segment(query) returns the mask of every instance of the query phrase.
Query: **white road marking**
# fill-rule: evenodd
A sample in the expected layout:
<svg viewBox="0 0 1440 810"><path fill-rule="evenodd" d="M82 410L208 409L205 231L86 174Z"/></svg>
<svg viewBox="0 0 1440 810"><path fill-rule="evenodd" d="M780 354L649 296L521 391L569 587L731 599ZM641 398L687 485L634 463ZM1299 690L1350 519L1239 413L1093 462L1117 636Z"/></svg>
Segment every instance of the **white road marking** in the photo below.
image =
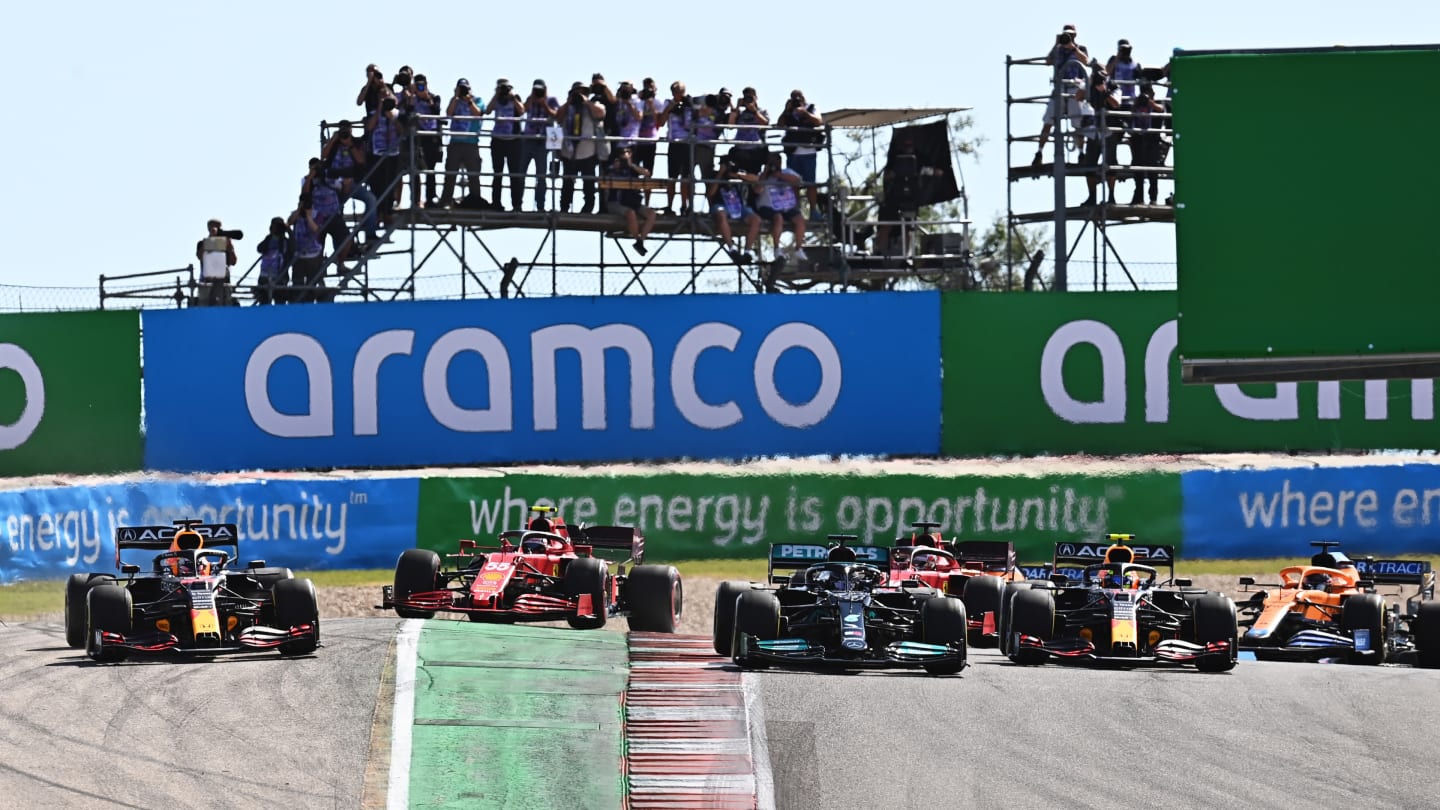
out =
<svg viewBox="0 0 1440 810"><path fill-rule="evenodd" d="M394 703L391 720L392 728L387 803L388 810L409 810L409 777L412 749L412 735L414 719L418 637L423 623L421 619L405 619L396 637L396 653Z"/></svg>
<svg viewBox="0 0 1440 810"><path fill-rule="evenodd" d="M746 721L749 729L750 755L755 777L755 793L757 810L775 810L773 776L765 727L765 720L757 673L743 673L741 679L745 697Z"/></svg>

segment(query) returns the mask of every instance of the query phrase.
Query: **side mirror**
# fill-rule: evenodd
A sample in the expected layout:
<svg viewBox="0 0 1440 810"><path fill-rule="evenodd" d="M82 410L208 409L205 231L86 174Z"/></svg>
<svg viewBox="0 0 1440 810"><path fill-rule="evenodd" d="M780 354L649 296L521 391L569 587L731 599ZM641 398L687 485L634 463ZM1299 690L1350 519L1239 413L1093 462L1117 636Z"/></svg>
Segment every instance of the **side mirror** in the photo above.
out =
<svg viewBox="0 0 1440 810"><path fill-rule="evenodd" d="M1064 573L1052 573L1049 578L1049 581L1054 585L1058 587L1068 587L1071 582L1070 578Z"/></svg>
<svg viewBox="0 0 1440 810"><path fill-rule="evenodd" d="M1174 580L1174 584L1178 587L1185 588L1191 587L1193 583L1191 579L1187 578L1178 578Z"/></svg>
<svg viewBox="0 0 1440 810"><path fill-rule="evenodd" d="M1365 591L1373 591L1375 587L1375 581L1362 579L1357 581L1356 585L1357 589Z"/></svg>
<svg viewBox="0 0 1440 810"><path fill-rule="evenodd" d="M1241 586L1252 586L1256 583L1253 577L1242 577L1238 579Z"/></svg>
<svg viewBox="0 0 1440 810"><path fill-rule="evenodd" d="M459 541L459 546L462 552L473 550L476 546L476 541L472 540L463 539Z"/></svg>
<svg viewBox="0 0 1440 810"><path fill-rule="evenodd" d="M266 561L262 559L258 560L252 560L247 562L247 568L252 569L258 569L266 566Z"/></svg>
<svg viewBox="0 0 1440 810"><path fill-rule="evenodd" d="M140 572L140 566L133 564L124 564L120 567L123 574L132 576Z"/></svg>

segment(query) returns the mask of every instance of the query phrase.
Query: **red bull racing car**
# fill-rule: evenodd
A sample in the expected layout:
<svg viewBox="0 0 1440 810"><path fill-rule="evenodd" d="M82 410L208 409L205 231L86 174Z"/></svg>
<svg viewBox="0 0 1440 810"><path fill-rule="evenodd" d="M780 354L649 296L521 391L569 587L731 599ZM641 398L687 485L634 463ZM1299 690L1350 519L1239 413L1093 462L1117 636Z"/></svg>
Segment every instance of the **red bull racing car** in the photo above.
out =
<svg viewBox="0 0 1440 810"><path fill-rule="evenodd" d="M1190 588L1188 580L1174 578L1174 546L1135 544L1132 535L1108 535L1109 544L1057 543L1051 582L1016 591L1002 618L1002 650L1014 663L1030 665L1051 661L1086 662L1128 666L1193 664L1200 671L1217 672L1232 670L1238 659L1238 629L1235 604L1227 596ZM1169 578L1162 580L1157 568L1148 563L1169 565Z"/></svg>
<svg viewBox="0 0 1440 810"><path fill-rule="evenodd" d="M445 555L456 563L453 568L442 567L440 555L428 549L406 549L397 561L393 585L383 587L380 609L393 610L403 618L430 618L440 611L460 613L475 622L531 622L565 620L576 629L602 628L610 618L626 617L633 631L673 633L683 611L683 589L678 571L672 566L643 564L644 539L637 528L617 526L568 526L551 506L533 506L527 528L500 532L497 546L481 548L472 540L459 540L459 553ZM613 573L607 560L594 556L597 551L628 552Z"/></svg>
<svg viewBox="0 0 1440 810"><path fill-rule="evenodd" d="M180 520L172 526L121 527L116 534L116 565L120 576L106 573L74 574L67 581L65 605L66 642L73 648L83 648L91 660L117 662L132 654L179 653L206 655L274 649L286 656L313 653L319 642L319 614L315 590L309 579L295 579L288 568L267 567L264 560L253 560L239 568L238 528L233 524L207 524L194 520ZM122 559L126 551L162 551L152 558L149 572Z"/></svg>

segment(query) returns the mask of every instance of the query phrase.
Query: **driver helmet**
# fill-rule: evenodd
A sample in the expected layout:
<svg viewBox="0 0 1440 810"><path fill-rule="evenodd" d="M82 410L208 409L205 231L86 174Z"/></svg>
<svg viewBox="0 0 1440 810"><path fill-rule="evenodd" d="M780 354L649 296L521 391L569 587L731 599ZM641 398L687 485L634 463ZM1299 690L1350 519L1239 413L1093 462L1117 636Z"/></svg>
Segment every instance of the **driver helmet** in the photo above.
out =
<svg viewBox="0 0 1440 810"><path fill-rule="evenodd" d="M1309 590L1326 591L1331 583L1331 577L1323 573L1316 572L1308 575L1303 579L1302 589Z"/></svg>
<svg viewBox="0 0 1440 810"><path fill-rule="evenodd" d="M1107 571L1101 571L1101 583L1103 587L1112 588L1124 588L1123 577L1118 573Z"/></svg>
<svg viewBox="0 0 1440 810"><path fill-rule="evenodd" d="M203 538L199 533L191 529L186 528L176 532L173 536L169 551L177 551L203 548L204 543ZM166 562L173 576L192 576L196 574L194 560L186 557L175 557Z"/></svg>
<svg viewBox="0 0 1440 810"><path fill-rule="evenodd" d="M548 541L545 537L533 534L522 536L521 545L521 549L522 553L529 553L533 554L544 553L548 550Z"/></svg>

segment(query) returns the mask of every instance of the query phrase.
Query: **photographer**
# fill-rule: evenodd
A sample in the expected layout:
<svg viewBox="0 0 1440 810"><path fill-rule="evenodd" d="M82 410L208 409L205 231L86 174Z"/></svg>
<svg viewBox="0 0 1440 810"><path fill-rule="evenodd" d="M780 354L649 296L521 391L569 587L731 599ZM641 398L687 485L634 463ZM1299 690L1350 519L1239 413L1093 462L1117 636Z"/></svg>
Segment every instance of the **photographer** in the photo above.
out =
<svg viewBox="0 0 1440 810"><path fill-rule="evenodd" d="M1130 145L1133 166L1157 168L1164 166L1164 156L1160 131L1164 126L1164 105L1154 97L1154 87L1149 83L1142 83L1134 104L1131 124ZM1143 205L1142 186L1148 184L1148 198L1150 206L1158 203L1158 174L1154 172L1135 175L1135 190L1130 205Z"/></svg>
<svg viewBox="0 0 1440 810"><path fill-rule="evenodd" d="M228 283L230 279L230 270L238 261L232 240L243 238L243 232L224 230L220 220L212 219L207 222L207 236L197 243L196 256L200 269L200 280L204 286L199 289L196 306L227 305L231 301Z"/></svg>
<svg viewBox="0 0 1440 810"><path fill-rule="evenodd" d="M507 78L497 80L495 91L486 111L496 116L490 147L493 173L491 208L497 211L504 211L501 198L507 166L511 189L511 210L519 212L523 195L523 169L521 165L521 142L519 136L525 108L513 91L513 87Z"/></svg>
<svg viewBox="0 0 1440 810"><path fill-rule="evenodd" d="M368 184L378 201L376 209L380 224L388 228L391 224L392 213L399 190L399 182L401 130L397 100L388 87L383 90L381 105L369 127L371 132L370 157L372 166L368 175Z"/></svg>
<svg viewBox="0 0 1440 810"><path fill-rule="evenodd" d="M1100 159L1103 147L1104 161L1103 167L1106 183L1106 203L1113 203L1113 194L1116 181L1115 170L1118 165L1118 145L1124 134L1118 127L1118 119L1107 116L1106 112L1118 110L1120 106L1118 95L1104 71L1097 66L1082 97L1089 109L1081 118L1081 131L1086 138L1086 145L1079 164L1093 170L1087 174L1088 197L1082 205L1097 205L1096 191L1099 181Z"/></svg>
<svg viewBox="0 0 1440 810"><path fill-rule="evenodd" d="M578 81L571 86L566 103L559 109L558 116L563 128L564 138L561 150L561 159L564 170L561 192L560 210L568 213L573 200L577 176L583 181L583 205L580 213L588 214L594 212L600 141L605 110L604 105L592 98L591 88Z"/></svg>
<svg viewBox="0 0 1440 810"><path fill-rule="evenodd" d="M687 216L691 213L692 207L694 175L693 126L694 100L686 93L686 87L683 82L675 81L670 87L672 97L667 101L657 117L657 125L667 126L667 163L669 180L678 181L681 199L680 216ZM667 189L666 212L672 214L676 188L673 182Z"/></svg>
<svg viewBox="0 0 1440 810"><path fill-rule="evenodd" d="M645 77L637 94L640 118L635 144L632 150L633 161L654 173L656 161L658 127L657 121L664 104L657 98L657 88L655 80L650 77ZM644 193L645 204L649 207L650 191L647 187Z"/></svg>
<svg viewBox="0 0 1440 810"><path fill-rule="evenodd" d="M1077 42L1075 25L1067 24L1056 38L1045 60L1046 65L1059 67L1054 81L1060 84L1060 93L1064 102L1065 115L1071 118L1072 126L1078 126L1078 118L1082 113L1081 106L1075 97L1076 91L1083 87L1086 79L1086 66L1090 60L1088 50ZM1031 166L1040 166L1043 162L1045 148L1053 128L1059 124L1053 94L1046 106L1036 154ZM1075 145L1079 149L1080 141L1077 133Z"/></svg>
<svg viewBox="0 0 1440 810"><path fill-rule="evenodd" d="M632 245L641 256L646 255L648 251L644 243L656 221L656 211L644 205L642 192L638 188L625 186L623 181L637 181L651 176L651 171L633 162L632 146L622 145L617 148L607 167L607 176L622 182L607 192L607 210L611 213L624 212L627 232L635 241Z"/></svg>
<svg viewBox="0 0 1440 810"><path fill-rule="evenodd" d="M545 197L548 187L549 157L545 142L546 129L557 120L560 104L555 97L549 96L546 81L537 78L532 85L532 91L525 103L526 121L522 145L521 174L526 174L534 163L536 180L534 193L535 211L546 211Z"/></svg>
<svg viewBox="0 0 1440 810"><path fill-rule="evenodd" d="M309 171L302 181L301 195L311 198L313 206L312 215L323 236L329 235L337 264L344 261L353 246L348 241L350 233L341 214L342 206L338 192L323 180L323 163L317 158L311 158L309 165Z"/></svg>
<svg viewBox="0 0 1440 810"><path fill-rule="evenodd" d="M293 289L290 300L299 303L313 302L318 298L317 289L324 288L323 271L323 235L313 215L312 200L308 195L300 195L298 206L285 223L293 229L294 239L294 256L292 274Z"/></svg>
<svg viewBox="0 0 1440 810"><path fill-rule="evenodd" d="M256 303L260 305L288 303L288 276L294 256L294 245L284 218L274 217L271 221L268 235L256 246L260 256L260 277L254 291Z"/></svg>
<svg viewBox="0 0 1440 810"><path fill-rule="evenodd" d="M736 128L735 139L741 142L733 147L729 154L737 166L747 172L757 173L763 169L766 151L763 127L769 126L770 120L767 112L759 106L756 92L753 87L744 87L742 91L742 99L730 113L728 123Z"/></svg>
<svg viewBox="0 0 1440 810"><path fill-rule="evenodd" d="M603 133L607 136L614 136L618 134L618 124L616 118L617 108L616 104L617 96L608 85L604 77L600 72L593 73L589 90L591 98L602 105L605 109L603 120ZM601 161L608 160L609 156L608 152L601 155Z"/></svg>
<svg viewBox="0 0 1440 810"><path fill-rule="evenodd" d="M782 141L787 155L787 166L804 180L812 219L819 219L818 190L816 185L818 148L824 144L823 119L817 111L814 104L807 101L802 91L797 89L791 91L779 123L787 129Z"/></svg>
<svg viewBox="0 0 1440 810"><path fill-rule="evenodd" d="M747 184L758 182L758 176L748 172L729 156L721 160L710 196L710 206L714 214L717 229L730 256L738 264L748 264L754 261L752 251L757 250L761 221L759 214L746 203ZM744 224L746 231L745 245L743 251L735 244L732 233L732 223Z"/></svg>
<svg viewBox="0 0 1440 810"><path fill-rule="evenodd" d="M717 109L721 99L716 95L707 95L697 100L694 108L693 129L694 143L693 158L702 181L706 183L708 200L708 188L715 176L715 157L716 151L715 140L720 137L721 129L719 125L721 119Z"/></svg>
<svg viewBox="0 0 1440 810"><path fill-rule="evenodd" d="M337 126L336 132L326 143L321 154L325 182L340 194L342 204L352 198L359 199L364 205L362 226L370 239L377 239L376 199L365 184L358 181L363 177L366 163L366 154L353 134L353 125L348 121L341 121Z"/></svg>
<svg viewBox="0 0 1440 810"><path fill-rule="evenodd" d="M466 173L469 191L468 199L479 199L481 188L480 180L481 164L478 142L480 119L484 112L483 106L472 97L470 84L466 78L460 78L457 82L455 93L444 114L449 117L451 134L445 161L445 182L441 197L442 206L450 207L456 205L453 194L458 174L462 169Z"/></svg>
<svg viewBox="0 0 1440 810"><path fill-rule="evenodd" d="M382 71L373 63L366 66L366 81L357 96L356 105L359 106L363 105L365 109L365 117L362 122L369 121L378 109L380 105L381 95L386 86ZM359 139L363 144L368 138L368 130Z"/></svg>
<svg viewBox="0 0 1440 810"><path fill-rule="evenodd" d="M793 169L783 168L780 153L772 153L767 156L767 164L758 179L755 210L761 219L770 221L772 240L777 258L784 256L780 246L781 235L787 222L793 227L794 235L792 255L799 261L809 260L803 248L806 222L799 209L797 189L803 178Z"/></svg>
<svg viewBox="0 0 1440 810"><path fill-rule="evenodd" d="M428 81L424 74L417 74L405 93L404 105L415 117L414 137L416 138L415 149L417 163L416 168L424 174L425 205L432 208L437 204L435 167L440 163L442 150L440 121L437 117L440 111L440 97L429 90ZM413 207L420 207L420 196L418 188L412 190Z"/></svg>

